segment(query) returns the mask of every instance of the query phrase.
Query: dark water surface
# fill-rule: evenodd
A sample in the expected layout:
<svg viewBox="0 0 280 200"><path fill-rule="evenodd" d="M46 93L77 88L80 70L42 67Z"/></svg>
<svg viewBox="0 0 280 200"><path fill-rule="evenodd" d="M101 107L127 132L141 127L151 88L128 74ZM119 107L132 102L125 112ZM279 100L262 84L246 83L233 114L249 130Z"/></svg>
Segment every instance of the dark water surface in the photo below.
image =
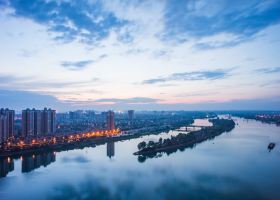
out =
<svg viewBox="0 0 280 200"><path fill-rule="evenodd" d="M137 150L137 144L142 141L156 140L160 137L167 137L166 132L159 136L145 136L141 138L122 142L110 143L92 148L86 148L82 150L74 150L57 153L51 153L38 156L25 157L15 160L1 161L1 175L8 173L6 177L0 178L0 200L27 199L95 199L99 200L106 199L167 199L171 200L186 199L280 199L280 128L272 124L265 124L253 120L235 119L238 124L234 130L228 133L224 133L212 140L198 144L193 148L189 148L169 155L165 154L157 158L148 158L143 162L139 162L138 157L131 154ZM275 142L276 146L270 153L267 148L269 142ZM178 134L175 131L169 134Z"/></svg>

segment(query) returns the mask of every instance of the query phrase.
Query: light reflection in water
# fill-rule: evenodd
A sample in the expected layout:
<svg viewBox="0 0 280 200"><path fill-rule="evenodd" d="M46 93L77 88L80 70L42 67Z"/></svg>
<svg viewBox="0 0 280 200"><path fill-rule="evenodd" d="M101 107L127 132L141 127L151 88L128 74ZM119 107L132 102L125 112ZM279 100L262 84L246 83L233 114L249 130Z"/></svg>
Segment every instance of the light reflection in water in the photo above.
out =
<svg viewBox="0 0 280 200"><path fill-rule="evenodd" d="M188 148L183 151L177 150L176 153L159 155L156 159L148 159L144 162L139 162L138 157L131 154L137 150L137 144L143 140L148 141L152 138L156 140L176 133L172 132L168 134L164 133L156 136L146 136L136 139L97 146L93 148L87 148L56 153L55 161L45 167L36 168L42 162L42 158L30 165L37 170L27 173L21 173L22 162L25 158L21 160L10 158L10 168L6 159L5 164L5 169L15 169L5 177L0 179L0 189L1 199L102 199L178 199L280 199L279 187L280 183L280 175L279 171L280 165L280 127L249 120L237 119L238 124L232 132L223 134L210 141L206 141L197 145L193 148ZM270 153L267 149L268 142L275 142L276 146ZM1 161L1 171L3 165Z"/></svg>

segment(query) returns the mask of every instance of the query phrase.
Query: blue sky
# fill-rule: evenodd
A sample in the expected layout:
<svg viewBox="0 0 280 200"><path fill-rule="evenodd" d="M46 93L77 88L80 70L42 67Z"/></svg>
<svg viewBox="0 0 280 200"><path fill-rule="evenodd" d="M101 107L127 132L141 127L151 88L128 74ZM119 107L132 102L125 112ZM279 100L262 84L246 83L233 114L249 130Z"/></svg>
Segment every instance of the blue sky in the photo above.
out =
<svg viewBox="0 0 280 200"><path fill-rule="evenodd" d="M8 107L18 110L28 107L42 108L46 105L61 111L80 109L107 109L124 110L128 109L157 110L247 109L280 110L280 61L279 57L280 47L280 0L215 0L211 1L201 0L144 0L140 1L116 0L109 1L87 0L33 0L0 0L0 50L1 54L0 65L0 107Z"/></svg>

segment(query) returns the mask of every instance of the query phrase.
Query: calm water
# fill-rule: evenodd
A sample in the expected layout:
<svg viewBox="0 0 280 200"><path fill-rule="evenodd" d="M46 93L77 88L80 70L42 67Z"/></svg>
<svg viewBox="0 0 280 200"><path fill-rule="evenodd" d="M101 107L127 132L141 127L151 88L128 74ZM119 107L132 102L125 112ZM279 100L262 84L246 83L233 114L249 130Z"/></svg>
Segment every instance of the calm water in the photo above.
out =
<svg viewBox="0 0 280 200"><path fill-rule="evenodd" d="M11 161L14 169L4 178L0 178L0 200L27 199L133 199L168 199L172 200L179 199L280 199L280 127L251 120L238 119L236 128L231 132L222 134L213 140L204 142L194 147L168 155L165 154L157 158L150 158L141 163L136 156L131 155L137 150L137 144L141 141L156 140L160 137L165 137L169 135L164 133L160 136L148 136L128 141L111 143L93 148L86 148L82 150L74 150L52 154L26 158ZM268 142L275 142L276 146L270 153L267 149ZM179 132L171 132L175 134Z"/></svg>

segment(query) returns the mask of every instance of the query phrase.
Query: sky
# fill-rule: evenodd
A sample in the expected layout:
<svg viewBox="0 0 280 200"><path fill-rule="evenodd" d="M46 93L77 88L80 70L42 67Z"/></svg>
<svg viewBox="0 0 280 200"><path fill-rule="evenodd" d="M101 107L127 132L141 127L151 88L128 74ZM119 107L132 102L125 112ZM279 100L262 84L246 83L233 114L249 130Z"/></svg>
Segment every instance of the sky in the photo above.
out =
<svg viewBox="0 0 280 200"><path fill-rule="evenodd" d="M280 0L162 0L27 0L0 0L0 106L18 110L29 108L51 107L59 112L80 109L104 110L108 109L121 110L133 109L140 110L280 110Z"/></svg>

